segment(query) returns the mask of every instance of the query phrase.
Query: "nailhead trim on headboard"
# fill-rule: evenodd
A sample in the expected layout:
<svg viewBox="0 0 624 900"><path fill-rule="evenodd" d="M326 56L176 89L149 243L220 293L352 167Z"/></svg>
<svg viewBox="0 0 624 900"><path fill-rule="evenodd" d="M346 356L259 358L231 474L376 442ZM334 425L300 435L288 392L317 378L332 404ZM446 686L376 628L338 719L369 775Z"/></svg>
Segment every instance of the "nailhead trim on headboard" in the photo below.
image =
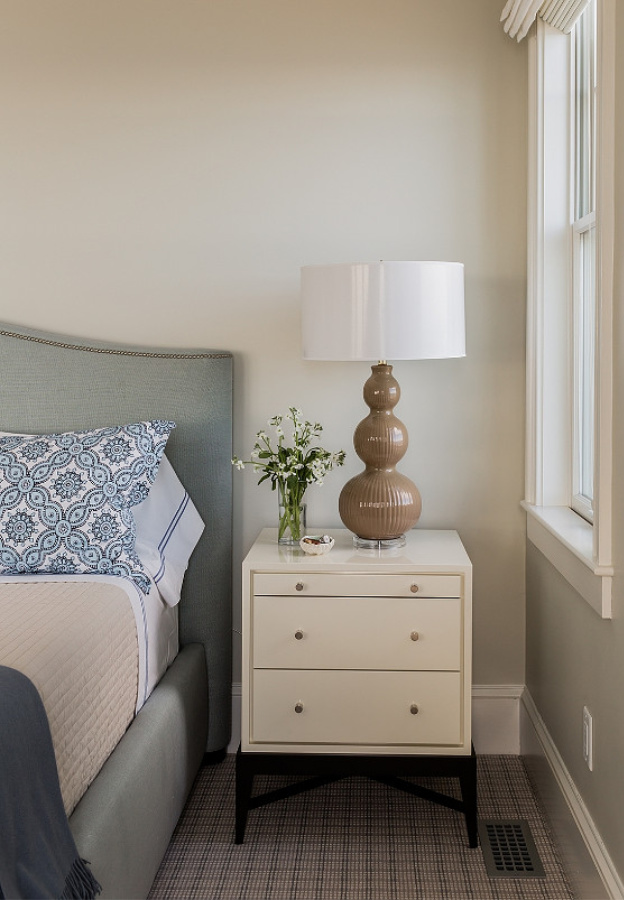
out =
<svg viewBox="0 0 624 900"><path fill-rule="evenodd" d="M231 358L232 354L227 352L191 353L148 352L89 346L59 342L4 330L0 330L0 336L5 336L70 350L74 350L98 353L102 354L152 358L177 359L212 359Z"/></svg>

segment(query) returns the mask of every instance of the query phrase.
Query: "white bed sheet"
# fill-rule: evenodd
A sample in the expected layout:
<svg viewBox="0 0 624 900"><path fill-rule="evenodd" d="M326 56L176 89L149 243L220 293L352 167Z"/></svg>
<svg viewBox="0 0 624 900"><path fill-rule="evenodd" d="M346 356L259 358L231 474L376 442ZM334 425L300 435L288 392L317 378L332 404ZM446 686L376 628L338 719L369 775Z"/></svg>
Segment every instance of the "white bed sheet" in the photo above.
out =
<svg viewBox="0 0 624 900"><path fill-rule="evenodd" d="M153 582L149 594L145 595L131 579L119 576L67 575L43 575L0 576L0 583L41 582L77 582L102 581L117 585L123 589L127 595L133 611L137 628L139 659L139 678L136 713L141 708L168 667L173 661L179 650L178 608L168 606L161 597Z"/></svg>

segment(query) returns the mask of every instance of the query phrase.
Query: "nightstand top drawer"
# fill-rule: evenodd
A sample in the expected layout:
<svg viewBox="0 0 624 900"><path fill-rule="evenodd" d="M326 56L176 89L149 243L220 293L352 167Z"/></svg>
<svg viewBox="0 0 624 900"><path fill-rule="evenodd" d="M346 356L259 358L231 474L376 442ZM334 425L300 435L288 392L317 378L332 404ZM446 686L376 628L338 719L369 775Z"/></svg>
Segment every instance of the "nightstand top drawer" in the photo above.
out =
<svg viewBox="0 0 624 900"><path fill-rule="evenodd" d="M302 572L298 573L253 573L252 594L259 595L295 596L398 597L461 597L462 579L460 575L434 574L404 574L317 573Z"/></svg>

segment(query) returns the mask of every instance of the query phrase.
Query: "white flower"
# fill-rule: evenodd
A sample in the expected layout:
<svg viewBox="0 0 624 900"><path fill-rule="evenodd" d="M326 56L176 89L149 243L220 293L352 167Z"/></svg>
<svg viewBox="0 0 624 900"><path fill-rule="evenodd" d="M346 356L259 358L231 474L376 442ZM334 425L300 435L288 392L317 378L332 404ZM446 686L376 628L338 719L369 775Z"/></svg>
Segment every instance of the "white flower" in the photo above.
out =
<svg viewBox="0 0 624 900"><path fill-rule="evenodd" d="M260 474L259 483L269 479L273 489L279 488L284 496L297 497L299 502L308 484L313 483L322 484L324 475L335 466L340 466L344 463L345 455L344 451L332 453L313 443L322 431L322 425L304 420L301 410L293 406L289 408L287 416L277 415L268 420L268 424L274 429L277 440L277 447L272 446L271 439L264 430L258 432L250 460L244 461L234 457L231 464L242 469L246 463L253 465L255 471ZM292 423L290 447L282 424L285 418Z"/></svg>

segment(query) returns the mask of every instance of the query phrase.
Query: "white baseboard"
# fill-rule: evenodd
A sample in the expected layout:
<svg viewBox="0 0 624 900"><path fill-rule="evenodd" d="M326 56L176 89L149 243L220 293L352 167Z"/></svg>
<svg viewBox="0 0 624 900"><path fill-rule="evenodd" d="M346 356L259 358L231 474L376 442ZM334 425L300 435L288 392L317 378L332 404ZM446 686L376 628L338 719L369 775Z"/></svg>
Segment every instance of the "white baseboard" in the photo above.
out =
<svg viewBox="0 0 624 900"><path fill-rule="evenodd" d="M529 691L524 689L521 706L521 749L527 768L545 808L554 831L568 871L575 882L575 896L589 900L601 900L605 898L620 900L624 897L624 885L608 853L597 828L538 711Z"/></svg>
<svg viewBox="0 0 624 900"><path fill-rule="evenodd" d="M473 704L472 728L475 751L479 754L505 754L518 755L520 750L519 708L523 685L475 685L472 692ZM240 741L241 684L237 682L232 685L232 737L226 752L233 753L237 751Z"/></svg>
<svg viewBox="0 0 624 900"><path fill-rule="evenodd" d="M520 700L524 689L524 685L472 685L472 735L475 752L480 755L502 754L507 755L520 755L520 720L519 716Z"/></svg>

